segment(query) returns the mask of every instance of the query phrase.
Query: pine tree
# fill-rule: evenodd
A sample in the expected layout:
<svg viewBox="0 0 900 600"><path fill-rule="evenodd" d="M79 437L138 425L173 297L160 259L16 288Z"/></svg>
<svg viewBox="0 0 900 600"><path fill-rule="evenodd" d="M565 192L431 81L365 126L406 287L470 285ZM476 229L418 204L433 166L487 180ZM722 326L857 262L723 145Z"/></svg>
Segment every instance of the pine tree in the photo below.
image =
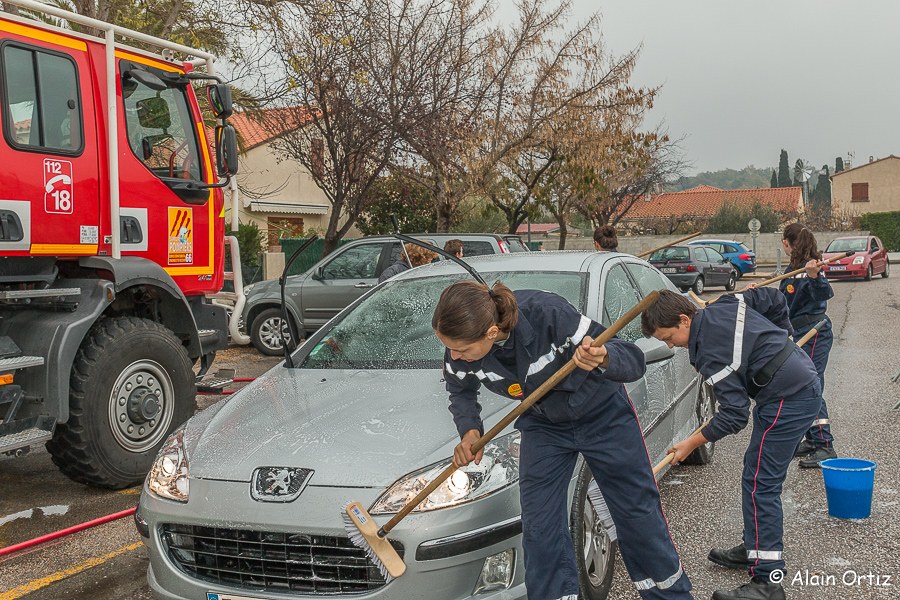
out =
<svg viewBox="0 0 900 600"><path fill-rule="evenodd" d="M778 173L778 187L792 187L792 179L791 170L789 165L788 154L786 150L782 149L779 162Z"/></svg>
<svg viewBox="0 0 900 600"><path fill-rule="evenodd" d="M844 170L844 165L843 161L841 157L836 157L835 162L835 174Z"/></svg>
<svg viewBox="0 0 900 600"><path fill-rule="evenodd" d="M778 186L778 180L776 171L773 169L771 181L771 188L777 188Z"/></svg>
<svg viewBox="0 0 900 600"><path fill-rule="evenodd" d="M830 206L831 194L830 174L828 165L824 165L822 170L825 174L820 173L818 179L818 183L814 191L813 198L813 205L820 210Z"/></svg>

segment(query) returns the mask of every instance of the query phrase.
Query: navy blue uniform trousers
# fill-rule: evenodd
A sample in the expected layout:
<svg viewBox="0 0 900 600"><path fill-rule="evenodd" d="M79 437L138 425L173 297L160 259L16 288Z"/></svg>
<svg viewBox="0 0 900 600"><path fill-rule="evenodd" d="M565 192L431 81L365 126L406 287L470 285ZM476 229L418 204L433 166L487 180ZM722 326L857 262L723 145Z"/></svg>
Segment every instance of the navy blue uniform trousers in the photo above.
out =
<svg viewBox="0 0 900 600"><path fill-rule="evenodd" d="M825 388L824 375L833 341L833 334L830 319L828 325L805 344L801 347L812 360L816 368L823 393ZM833 437L831 433L826 403L823 398L820 410L812 425L806 433L805 437L817 447L830 448L833 444ZM794 339L798 340L815 325L812 324L795 332Z"/></svg>
<svg viewBox="0 0 900 600"><path fill-rule="evenodd" d="M788 397L755 407L752 412L753 428L749 445L744 457L744 466L742 480L742 508L744 524L744 541L750 560L749 571L751 575L767 579L774 570L784 570L783 549L783 513L781 501L782 485L797 446L808 429L810 420L819 413L822 402L818 385L812 385Z"/></svg>
<svg viewBox="0 0 900 600"><path fill-rule="evenodd" d="M521 431L520 478L526 586L529 600L550 600L579 593L575 554L569 528L567 491L579 453L584 457L605 499L616 528L619 547L625 566L643 598L690 599L691 584L680 563L663 513L658 490L637 417L623 388L601 405L600 409L575 421L554 423L537 413L526 413L516 421L516 428ZM559 565L548 577L547 565ZM641 457L640 464L635 464L634 457Z"/></svg>

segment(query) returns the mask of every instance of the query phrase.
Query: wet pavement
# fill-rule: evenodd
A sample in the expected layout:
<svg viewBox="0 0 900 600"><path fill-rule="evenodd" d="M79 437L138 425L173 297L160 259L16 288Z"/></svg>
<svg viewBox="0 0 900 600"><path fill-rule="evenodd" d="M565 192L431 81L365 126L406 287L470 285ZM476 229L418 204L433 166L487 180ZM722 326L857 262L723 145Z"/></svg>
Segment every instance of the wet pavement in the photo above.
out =
<svg viewBox="0 0 900 600"><path fill-rule="evenodd" d="M826 376L826 395L839 455L878 461L872 517L861 520L841 520L828 516L821 471L790 469L784 492L788 599L871 599L900 597L897 587L900 576L900 458L897 453L900 410L890 410L900 397L900 384L889 380L900 368L900 279L877 279L871 282L853 281L833 282L836 297L829 303L829 314L834 324L835 342ZM115 599L152 599L146 582L147 554L129 517L0 559L0 600ZM659 483L672 534L694 586L696 598L709 598L714 589L733 588L747 581L745 574L716 567L705 559L712 545L730 547L738 542L741 529L740 496L741 459L750 434L748 430L717 443L713 464L699 467L677 466ZM0 548L136 505L138 489L115 492L91 489L71 482L57 471L43 447L20 459L0 459ZM219 355L215 368L235 368L237 378L258 376L281 359L262 356L251 347L235 347ZM618 558L611 599L639 599ZM198 403L204 408L223 396L199 396ZM706 300L720 295L719 290L702 294Z"/></svg>

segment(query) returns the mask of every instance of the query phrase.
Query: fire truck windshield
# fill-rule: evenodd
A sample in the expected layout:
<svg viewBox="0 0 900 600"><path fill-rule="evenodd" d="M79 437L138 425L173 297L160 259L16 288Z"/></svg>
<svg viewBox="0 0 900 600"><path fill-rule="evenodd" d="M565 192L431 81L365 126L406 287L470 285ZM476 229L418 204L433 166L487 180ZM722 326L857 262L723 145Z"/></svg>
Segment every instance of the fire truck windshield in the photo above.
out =
<svg viewBox="0 0 900 600"><path fill-rule="evenodd" d="M162 178L175 178L202 181L202 173L194 124L184 88L176 86L158 92L132 78L127 78L122 81L122 91L128 140L133 153L155 175Z"/></svg>

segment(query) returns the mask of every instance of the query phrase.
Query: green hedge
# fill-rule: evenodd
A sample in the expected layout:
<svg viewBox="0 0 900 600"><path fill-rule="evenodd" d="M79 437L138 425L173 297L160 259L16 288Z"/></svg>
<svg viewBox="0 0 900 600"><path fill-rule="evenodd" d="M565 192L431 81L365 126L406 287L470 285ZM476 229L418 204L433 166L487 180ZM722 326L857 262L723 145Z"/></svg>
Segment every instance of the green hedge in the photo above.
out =
<svg viewBox="0 0 900 600"><path fill-rule="evenodd" d="M288 275L295 275L302 274L316 264L322 257L322 252L324 245L324 238L319 238L296 259L289 270ZM305 238L287 238L280 241L286 262L300 246L308 240ZM354 240L346 238L339 241L337 247Z"/></svg>
<svg viewBox="0 0 900 600"><path fill-rule="evenodd" d="M859 216L859 222L860 228L864 230L869 230L871 234L879 237L889 252L895 252L900 251L900 211L894 212L870 213Z"/></svg>

